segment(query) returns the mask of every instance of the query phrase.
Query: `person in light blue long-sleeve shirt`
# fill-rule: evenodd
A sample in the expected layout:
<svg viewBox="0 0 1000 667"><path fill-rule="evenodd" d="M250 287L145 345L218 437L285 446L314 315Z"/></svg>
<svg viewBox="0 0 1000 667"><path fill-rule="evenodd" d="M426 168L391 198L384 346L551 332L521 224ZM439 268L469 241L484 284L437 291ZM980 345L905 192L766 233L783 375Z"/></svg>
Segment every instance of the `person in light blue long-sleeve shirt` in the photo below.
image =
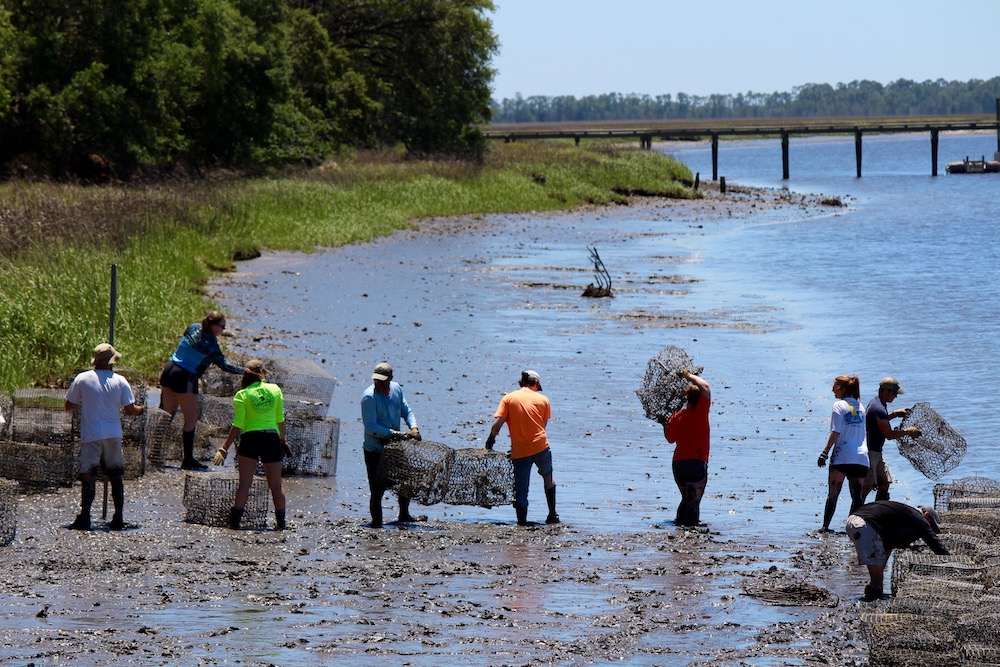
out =
<svg viewBox="0 0 1000 667"><path fill-rule="evenodd" d="M392 439L410 438L419 440L420 436L415 416L406 401L401 386L392 381L393 371L391 364L384 361L376 365L372 376L373 382L362 394L361 409L364 432L363 450L370 490L371 527L377 528L382 526L382 499L386 490L385 480L380 479L378 471L384 445ZM409 522L414 520L409 513L409 496L399 493L399 522ZM409 430L400 432L400 423L405 423Z"/></svg>

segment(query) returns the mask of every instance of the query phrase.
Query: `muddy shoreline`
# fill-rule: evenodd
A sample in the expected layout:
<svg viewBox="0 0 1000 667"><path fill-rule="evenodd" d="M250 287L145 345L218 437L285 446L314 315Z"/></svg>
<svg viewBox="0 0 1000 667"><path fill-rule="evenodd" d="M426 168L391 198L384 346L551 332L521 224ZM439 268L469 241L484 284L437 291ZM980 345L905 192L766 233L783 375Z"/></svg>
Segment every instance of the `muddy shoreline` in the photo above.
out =
<svg viewBox="0 0 1000 667"><path fill-rule="evenodd" d="M169 466L126 484L126 531L81 533L65 529L75 514L80 487L21 497L16 542L0 549L4 598L0 613L0 664L209 665L369 665L602 665L864 665L868 661L860 614L873 606L858 600L865 574L852 564L852 551L845 535L821 535L805 524L793 541L767 535L753 522L788 505L808 516L815 498L754 485L733 490L726 484L727 426L745 406L720 402L718 458L705 502L716 518L699 530L675 528L669 520L675 502L670 480L655 466L605 491L591 470L604 453L576 462L573 449L594 441L629 441L630 455L669 462L651 428L635 421L636 399L624 392L622 413L602 397L570 403L570 379L585 384L578 359L561 367L551 361L565 350L535 349L531 331L559 332L569 350L588 348L574 337L581 317L595 330L622 325L668 331L702 326L751 331L771 326L754 313L660 312L643 305L608 313L608 304L567 304L556 284L572 287L588 277L565 263L534 264L524 245L551 249L573 215L616 226L613 208L533 216L560 220L554 227L523 223L528 216L491 216L419 221L418 228L366 246L338 250L333 263L310 275L312 257L264 259L213 285L214 295L230 314L231 350L310 356L340 379L331 411L344 419L336 477L287 479L290 531L233 531L183 522L183 471ZM554 445L564 524L519 528L509 508L426 507L427 521L377 530L366 528L367 493L360 453L355 401L370 374L370 360L390 349L424 433L445 435L457 446L477 446L507 371L507 340L529 357L548 361L543 377L564 422ZM703 201L636 200L627 213L671 225L666 233L622 226L623 243L653 232L665 238L658 260L682 278L623 273L616 309L639 293L655 300L684 294L684 253L676 249L676 230L696 234L709 225L775 208L825 215L824 197L733 187L724 196L709 182ZM530 324L500 325L482 313L510 307L481 296L512 288L532 296L502 321L524 317ZM398 268L411 277L406 290L394 291L391 273ZM318 318L337 319L329 334L306 324ZM333 284L344 295L335 305L319 299ZM568 417L597 410L602 418L577 425ZM395 511L395 498L386 498L387 518ZM471 343L455 346L455 331Z"/></svg>

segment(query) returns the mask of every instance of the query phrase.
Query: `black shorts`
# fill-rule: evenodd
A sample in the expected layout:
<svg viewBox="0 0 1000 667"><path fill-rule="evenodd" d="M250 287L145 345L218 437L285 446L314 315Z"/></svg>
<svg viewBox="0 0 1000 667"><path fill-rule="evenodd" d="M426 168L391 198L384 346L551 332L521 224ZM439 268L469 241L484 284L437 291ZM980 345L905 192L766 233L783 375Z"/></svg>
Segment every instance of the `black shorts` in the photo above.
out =
<svg viewBox="0 0 1000 667"><path fill-rule="evenodd" d="M178 394L199 393L199 384L198 379L195 375L176 364L172 361L168 361L161 372L160 381L160 386L167 388Z"/></svg>
<svg viewBox="0 0 1000 667"><path fill-rule="evenodd" d="M280 462L283 460L283 451L278 433L274 431L247 431L240 434L240 442L237 449L237 455L254 459L258 459L264 464Z"/></svg>
<svg viewBox="0 0 1000 667"><path fill-rule="evenodd" d="M832 465L831 468L845 475L846 477L854 479L867 477L869 469L868 467L858 464L839 464L835 465Z"/></svg>

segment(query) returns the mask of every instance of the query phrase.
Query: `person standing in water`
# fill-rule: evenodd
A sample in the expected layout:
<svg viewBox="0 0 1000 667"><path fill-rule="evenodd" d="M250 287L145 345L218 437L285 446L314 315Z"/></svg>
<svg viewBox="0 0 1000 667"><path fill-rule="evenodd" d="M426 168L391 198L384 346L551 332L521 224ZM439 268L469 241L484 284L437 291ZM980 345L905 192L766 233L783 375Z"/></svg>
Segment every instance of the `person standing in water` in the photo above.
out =
<svg viewBox="0 0 1000 667"><path fill-rule="evenodd" d="M675 445L672 463L673 477L682 496L675 517L675 524L679 526L696 527L700 522L700 503L706 489L710 442L710 431L709 414L711 403L711 388L706 380L685 370L680 375L691 382L686 393L686 406L668 418L660 418L666 440Z"/></svg>
<svg viewBox="0 0 1000 667"><path fill-rule="evenodd" d="M870 468L866 438L865 414L860 402L860 382L858 376L841 375L834 379L832 391L836 399L831 414L829 438L817 462L819 467L825 467L829 458L828 489L822 528L823 532L830 532L830 524L834 515L844 480L849 478L849 489L852 500L851 513L863 504L863 486Z"/></svg>

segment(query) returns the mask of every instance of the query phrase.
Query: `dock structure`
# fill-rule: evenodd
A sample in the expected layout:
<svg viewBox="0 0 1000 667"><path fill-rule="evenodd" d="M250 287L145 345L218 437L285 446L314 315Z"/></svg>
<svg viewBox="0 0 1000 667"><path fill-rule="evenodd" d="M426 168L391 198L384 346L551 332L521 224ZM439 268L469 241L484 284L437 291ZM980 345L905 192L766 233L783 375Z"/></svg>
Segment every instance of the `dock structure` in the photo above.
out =
<svg viewBox="0 0 1000 667"><path fill-rule="evenodd" d="M915 122L911 121L859 123L856 118L840 123L835 121L812 124L772 122L758 125L734 125L730 127L715 125L687 125L673 124L655 128L527 129L483 129L487 138L508 142L536 139L573 139L578 146L583 139L638 139L642 148L650 150L654 141L700 140L708 138L711 142L712 164L712 181L719 180L719 137L742 137L781 138L782 178L787 181L790 177L789 160L790 140L792 136L821 135L853 135L855 143L856 175L862 177L863 135L870 134L928 133L930 138L931 160L931 176L938 176L938 147L940 132L991 131L997 134L997 151L1000 156L1000 100L998 100L998 121L943 121Z"/></svg>

